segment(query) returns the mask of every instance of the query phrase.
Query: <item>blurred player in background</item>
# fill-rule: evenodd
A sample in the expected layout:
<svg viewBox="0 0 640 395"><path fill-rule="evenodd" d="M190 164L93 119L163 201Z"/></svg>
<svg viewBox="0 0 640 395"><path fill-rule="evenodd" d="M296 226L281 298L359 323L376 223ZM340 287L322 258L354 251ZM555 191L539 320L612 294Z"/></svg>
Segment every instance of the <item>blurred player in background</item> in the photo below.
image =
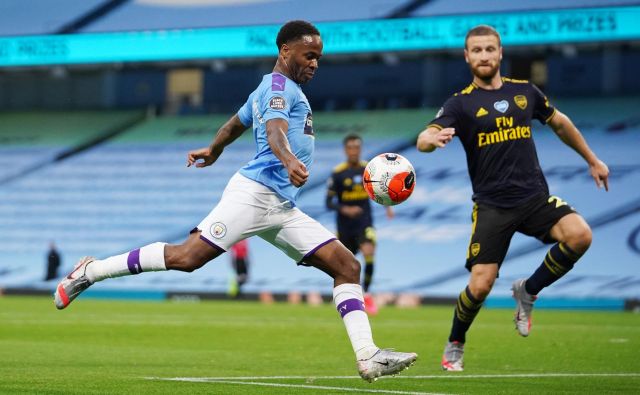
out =
<svg viewBox="0 0 640 395"><path fill-rule="evenodd" d="M61 264L61 258L54 241L51 241L49 247L47 254L47 272L44 281L47 281L58 277L58 269Z"/></svg>
<svg viewBox="0 0 640 395"><path fill-rule="evenodd" d="M466 333L491 290L514 233L519 232L553 245L536 271L527 279L516 280L512 285L513 296L516 301L515 324L520 335L529 336L533 304L539 292L566 274L590 246L592 235L590 227L574 209L557 196L550 196L547 183L540 167L531 131L532 118L550 126L561 140L583 157L596 184L608 190L608 168L591 150L582 135L567 116L553 107L537 87L527 81L502 78L500 74L502 51L500 36L493 27L482 25L469 30L465 40L465 58L473 75L473 83L447 100L435 118L419 136L416 147L423 152L431 152L446 145L457 135L465 149L469 173L473 188L472 234L467 253L466 267L471 273L469 283L459 296L454 314L452 328L441 363L443 370L463 371L463 353Z"/></svg>
<svg viewBox="0 0 640 395"><path fill-rule="evenodd" d="M364 292L365 310L372 315L377 314L378 309L372 296L368 293L372 281L374 270L374 258L376 243L376 237L371 210L370 199L362 183L362 178L367 162L361 160L362 140L358 135L350 134L343 139L346 161L335 167L328 181L328 187L326 199L326 208L337 211L337 228L338 238L354 255L361 251L365 262L363 285ZM394 213L391 207L386 206L387 218L393 218Z"/></svg>
<svg viewBox="0 0 640 395"><path fill-rule="evenodd" d="M248 278L249 259L248 252L248 239L243 239L233 245L230 249L232 267L234 271L234 277L229 291L229 295L234 298L239 296L242 292L242 286L247 282Z"/></svg>
<svg viewBox="0 0 640 395"><path fill-rule="evenodd" d="M67 307L75 297L95 282L110 278L150 271L175 270L192 272L223 253L240 240L257 235L278 248L301 265L316 267L334 278L334 301L345 325L357 359L357 367L362 378L370 382L381 376L399 373L414 362L418 355L380 349L374 344L367 315L364 310L363 295L360 281L360 265L353 255L324 227L296 207L295 203L301 187L307 182L314 149L314 136L311 108L300 86L312 79L317 70L323 47L319 31L310 23L303 21L291 21L282 26L277 36L278 58L272 73L265 75L257 89L252 92L244 105L218 131L211 146L188 152L187 164L199 168L211 165L218 160L224 149L251 126L258 150L254 158L230 179L218 204L181 245L154 243L124 254L101 260L90 257L82 259L73 271L58 285L55 295L55 304L60 309Z"/></svg>

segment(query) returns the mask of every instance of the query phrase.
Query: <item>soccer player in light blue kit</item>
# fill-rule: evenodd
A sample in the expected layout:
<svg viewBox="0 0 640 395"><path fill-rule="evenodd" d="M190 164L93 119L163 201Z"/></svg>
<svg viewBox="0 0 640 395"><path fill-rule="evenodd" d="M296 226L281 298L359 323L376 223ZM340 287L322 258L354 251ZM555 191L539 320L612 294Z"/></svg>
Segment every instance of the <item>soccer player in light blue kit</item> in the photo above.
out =
<svg viewBox="0 0 640 395"><path fill-rule="evenodd" d="M364 310L363 295L360 285L360 263L325 227L294 206L300 189L308 179L314 148L314 136L311 108L299 85L312 79L317 69L323 46L319 31L309 22L292 20L281 27L276 40L279 52L273 73L264 76L262 81L238 112L219 129L211 146L188 152L187 165L200 168L212 165L222 153L224 148L235 140L251 125L257 146L256 156L230 179L218 204L181 245L154 243L126 253L101 260L90 257L82 258L71 273L59 283L55 293L55 305L60 309L67 307L79 294L95 282L110 278L150 271L175 270L192 272L225 252L238 241L256 235L271 243L301 265L316 267L334 278L334 301L345 325L357 359L357 367L362 378L370 382L381 376L395 374L409 367L417 359L417 354L380 349L374 344L368 318Z"/></svg>

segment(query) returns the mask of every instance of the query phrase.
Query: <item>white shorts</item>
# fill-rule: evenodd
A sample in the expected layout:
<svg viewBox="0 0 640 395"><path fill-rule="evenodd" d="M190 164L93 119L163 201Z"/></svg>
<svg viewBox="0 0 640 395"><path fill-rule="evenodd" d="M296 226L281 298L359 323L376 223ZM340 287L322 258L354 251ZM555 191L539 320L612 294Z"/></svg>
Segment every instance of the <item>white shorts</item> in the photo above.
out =
<svg viewBox="0 0 640 395"><path fill-rule="evenodd" d="M336 239L335 235L315 220L265 186L240 174L236 173L229 181L218 204L196 228L201 232L200 238L215 248L226 252L232 245L243 239L257 235L278 248L299 264L303 264L304 260L326 244Z"/></svg>

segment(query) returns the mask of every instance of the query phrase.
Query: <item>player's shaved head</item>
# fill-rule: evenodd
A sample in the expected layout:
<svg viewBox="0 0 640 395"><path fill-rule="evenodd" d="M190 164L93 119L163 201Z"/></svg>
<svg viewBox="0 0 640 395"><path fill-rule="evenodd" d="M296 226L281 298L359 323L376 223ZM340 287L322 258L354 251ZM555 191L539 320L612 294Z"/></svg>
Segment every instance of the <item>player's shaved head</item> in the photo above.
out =
<svg viewBox="0 0 640 395"><path fill-rule="evenodd" d="M300 20L296 20L288 22L281 27L276 39L276 43L279 50L281 49L282 45L305 37L306 36L320 36L319 30L312 24L306 21Z"/></svg>
<svg viewBox="0 0 640 395"><path fill-rule="evenodd" d="M468 31L465 40L465 48L467 48L468 41L470 37L479 36L483 36L492 35L496 37L498 41L498 45L501 46L501 39L500 35L494 27L487 25L478 25Z"/></svg>

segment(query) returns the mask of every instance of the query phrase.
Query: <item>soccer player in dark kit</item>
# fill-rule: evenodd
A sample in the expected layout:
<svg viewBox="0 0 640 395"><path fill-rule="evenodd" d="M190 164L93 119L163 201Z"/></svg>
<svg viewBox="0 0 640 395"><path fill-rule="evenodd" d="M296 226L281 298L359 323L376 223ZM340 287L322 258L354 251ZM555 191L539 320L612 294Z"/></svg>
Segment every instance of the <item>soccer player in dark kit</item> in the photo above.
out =
<svg viewBox="0 0 640 395"><path fill-rule="evenodd" d="M528 336L530 332L532 307L539 292L566 274L590 246L592 237L591 229L582 217L562 199L550 195L546 181L539 164L531 130L532 118L550 126L561 140L583 157L596 184L608 190L608 168L591 150L582 135L567 116L553 107L537 87L527 81L504 78L500 76L500 62L502 58L500 34L490 26L482 25L469 30L466 37L464 54L473 76L473 83L447 100L434 119L418 137L417 148L423 152L431 152L448 144L455 135L459 138L466 152L468 169L473 188L472 234L467 253L466 267L471 273L468 286L460 293L454 313L452 329L441 362L442 369L450 371L462 371L465 335L493 286L513 235L519 232L553 245L535 272L527 279L516 280L512 285L513 296L516 301L515 324L520 335Z"/></svg>
<svg viewBox="0 0 640 395"><path fill-rule="evenodd" d="M326 200L326 207L337 212L336 216L338 239L355 255L361 250L365 264L363 284L365 308L366 312L371 315L377 314L378 308L373 298L368 292L373 279L376 242L376 237L371 210L370 199L362 183L362 178L367 162L361 160L362 140L358 135L350 134L343 139L346 161L336 166L328 180L328 186ZM393 209L387 206L386 211L387 218L392 218L394 214Z"/></svg>

